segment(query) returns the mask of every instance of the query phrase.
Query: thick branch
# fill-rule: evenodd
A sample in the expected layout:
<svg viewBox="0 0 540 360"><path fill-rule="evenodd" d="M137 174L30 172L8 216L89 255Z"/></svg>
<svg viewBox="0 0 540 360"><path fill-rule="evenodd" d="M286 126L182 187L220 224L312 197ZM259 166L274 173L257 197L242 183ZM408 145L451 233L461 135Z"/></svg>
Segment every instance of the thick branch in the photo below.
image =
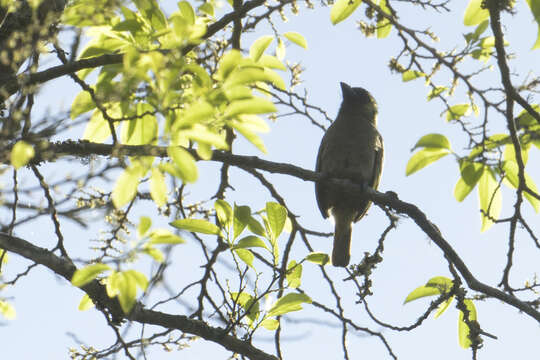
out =
<svg viewBox="0 0 540 360"><path fill-rule="evenodd" d="M303 180L316 182L323 181L333 185L345 188L352 193L362 193L379 206L387 206L400 213L408 215L433 241L443 252L446 257L453 263L463 277L470 288L497 299L517 308L540 322L540 313L530 306L517 298L481 282L475 278L463 261L441 234L436 225L433 224L419 208L412 204L399 200L396 194L392 192L382 193L344 180L327 178L322 174L292 165L264 160L254 156L242 156L220 151L214 151L211 161L215 161L236 166L254 168L274 173L289 175ZM35 162L53 159L59 156L66 155L83 156L98 155L118 157L131 156L146 156L167 157L167 148L158 146L146 145L137 146L100 144L87 142L70 142L59 143L43 143L39 146ZM192 155L200 160L195 151L191 150Z"/></svg>
<svg viewBox="0 0 540 360"><path fill-rule="evenodd" d="M249 342L240 340L235 337L226 334L223 328L212 327L201 321L191 319L182 315L173 315L145 309L138 305L126 318L136 322L156 325L171 329L177 329L183 332L199 336L205 339L219 344L231 351L245 356L253 360L277 360L277 358L253 346ZM0 248L20 255L36 263L43 265L59 275L70 281L76 268L71 262L54 254L46 249L38 247L20 238L10 236L4 233L0 233ZM82 288L93 300L117 316L122 313L117 300L108 298L104 286L95 280Z"/></svg>

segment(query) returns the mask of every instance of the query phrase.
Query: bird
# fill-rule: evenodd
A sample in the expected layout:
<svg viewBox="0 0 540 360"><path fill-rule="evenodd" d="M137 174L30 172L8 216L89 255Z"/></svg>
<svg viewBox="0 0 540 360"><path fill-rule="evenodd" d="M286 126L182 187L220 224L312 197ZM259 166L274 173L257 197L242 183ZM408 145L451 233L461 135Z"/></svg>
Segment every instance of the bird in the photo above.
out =
<svg viewBox="0 0 540 360"><path fill-rule="evenodd" d="M374 189L378 187L382 173L384 152L382 138L377 129L377 118L378 108L373 96L366 90L360 87L352 87L341 81L341 87L343 99L337 116L323 136L318 152L316 163L316 171L323 174L323 178L340 178L349 180L354 183L366 185ZM346 267L350 260L351 226L365 215L372 202L363 195L357 195L353 196L345 190L334 187L320 180L314 184L317 203L323 218L333 217L335 224L334 238L332 256L332 266Z"/></svg>

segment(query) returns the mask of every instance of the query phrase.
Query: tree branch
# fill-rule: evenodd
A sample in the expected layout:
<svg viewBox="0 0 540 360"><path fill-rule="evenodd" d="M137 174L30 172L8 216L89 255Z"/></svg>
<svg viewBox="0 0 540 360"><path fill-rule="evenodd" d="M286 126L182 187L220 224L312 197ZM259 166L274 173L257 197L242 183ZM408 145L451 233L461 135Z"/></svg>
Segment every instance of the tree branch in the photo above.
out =
<svg viewBox="0 0 540 360"><path fill-rule="evenodd" d="M100 306L106 307L116 317L128 319L139 323L156 325L171 329L177 329L183 332L199 336L205 339L219 344L231 351L245 356L253 360L278 360L275 356L266 353L247 342L226 334L225 329L210 326L202 321L191 319L182 315L174 315L146 309L138 304L129 315L124 315L117 301L108 297L104 286L95 280L81 288ZM70 281L76 269L72 262L57 256L47 249L38 247L25 240L0 232L0 248L20 255L36 263L43 265L59 275Z"/></svg>
<svg viewBox="0 0 540 360"><path fill-rule="evenodd" d="M458 270L461 275L471 289L500 300L524 312L533 318L540 322L540 313L529 305L515 297L481 282L475 278L463 261L448 242L444 239L437 226L433 224L421 210L413 204L399 200L395 192L382 193L362 185L354 184L347 180L333 179L328 179L325 175L289 164L280 163L264 160L254 156L243 156L215 150L210 160L236 166L254 168L274 173L288 175L307 181L318 182L323 182L346 189L352 194L363 194L375 203L382 207L387 206L400 213L408 215L431 239ZM167 147L148 145L113 145L93 143L85 141L78 142L69 141L65 142L51 143L44 142L36 146L36 157L32 160L32 164L66 155L77 156L83 156L99 155L116 157L131 156L154 156L163 158L167 157ZM186 149L197 159L201 161L194 150Z"/></svg>

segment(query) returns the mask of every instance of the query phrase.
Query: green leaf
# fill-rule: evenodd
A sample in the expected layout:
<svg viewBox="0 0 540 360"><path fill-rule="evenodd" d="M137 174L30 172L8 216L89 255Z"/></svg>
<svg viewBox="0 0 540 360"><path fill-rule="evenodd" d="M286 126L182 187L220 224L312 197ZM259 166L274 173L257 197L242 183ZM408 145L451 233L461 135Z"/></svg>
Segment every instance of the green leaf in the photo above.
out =
<svg viewBox="0 0 540 360"><path fill-rule="evenodd" d="M97 264L92 264L76 270L71 280L71 282L74 286L81 287L87 284L93 280L103 272L112 269L108 265L100 263L95 263Z"/></svg>
<svg viewBox="0 0 540 360"><path fill-rule="evenodd" d="M192 183L196 181L198 177L198 172L197 168L196 163L192 155L183 148L179 146L170 146L166 149L169 156L173 161L176 167L179 172L180 177L183 182Z"/></svg>
<svg viewBox="0 0 540 360"><path fill-rule="evenodd" d="M239 256L240 259L250 267L254 269L255 269L253 266L254 255L253 254L250 250L246 249L234 249L236 250L232 250Z"/></svg>
<svg viewBox="0 0 540 360"><path fill-rule="evenodd" d="M330 260L328 254L320 252L312 252L306 256L306 260L319 265L323 266L329 263Z"/></svg>
<svg viewBox="0 0 540 360"><path fill-rule="evenodd" d="M424 148L414 154L409 160L406 167L406 175L408 176L420 170L426 166L432 163L449 154L450 154L450 151L444 148Z"/></svg>
<svg viewBox="0 0 540 360"><path fill-rule="evenodd" d="M275 319L269 318L268 318L263 321L262 321L260 325L267 329L272 331L277 329L279 326L279 321Z"/></svg>
<svg viewBox="0 0 540 360"><path fill-rule="evenodd" d="M356 9L360 5L362 1L360 0L337 0L332 7L330 13L330 19L332 24L335 25L349 17Z"/></svg>
<svg viewBox="0 0 540 360"><path fill-rule="evenodd" d="M449 141L444 135L435 133L431 133L423 136L420 138L413 148L413 150L417 148L423 147L430 148L439 148L451 150L451 146Z"/></svg>
<svg viewBox="0 0 540 360"><path fill-rule="evenodd" d="M167 23L166 18L162 11L159 8L157 1L153 0L133 0L139 12L149 23L155 30L160 30L166 27Z"/></svg>
<svg viewBox="0 0 540 360"><path fill-rule="evenodd" d="M86 91L81 91L75 98L71 106L70 116L72 120L80 115L93 109L97 106L92 99L90 93Z"/></svg>
<svg viewBox="0 0 540 360"><path fill-rule="evenodd" d="M253 235L249 235L241 239L234 245L233 249L244 248L242 249L257 247L268 249L266 245L263 240L258 237Z"/></svg>
<svg viewBox="0 0 540 360"><path fill-rule="evenodd" d="M271 237L272 243L275 243L277 239L283 230L285 223L287 215L287 210L281 205L277 203L273 202L266 202L266 212L269 225L271 232Z"/></svg>
<svg viewBox="0 0 540 360"><path fill-rule="evenodd" d="M302 266L301 264L297 264L296 261L292 260L293 261L290 261L287 267L286 277L287 281L288 287L293 289L298 288L301 284L302 270Z"/></svg>
<svg viewBox="0 0 540 360"><path fill-rule="evenodd" d="M78 306L78 310L80 311L84 311L89 309L95 306L89 295L85 293L82 298Z"/></svg>
<svg viewBox="0 0 540 360"><path fill-rule="evenodd" d="M138 271L134 270L128 270L123 273L127 276L129 276L135 280L137 286L139 286L143 291L147 289L148 287L149 282L146 276L142 273Z"/></svg>
<svg viewBox="0 0 540 360"><path fill-rule="evenodd" d="M417 288L410 293L406 298L404 304L423 297L438 295L446 293L450 291L453 285L453 281L450 279L442 276L438 276L432 278L424 285Z"/></svg>
<svg viewBox="0 0 540 360"><path fill-rule="evenodd" d="M274 38L273 36L267 35L268 36L263 36L258 39L254 42L250 48L249 53L250 59L251 57L254 61L258 61L264 52L273 40Z"/></svg>
<svg viewBox="0 0 540 360"><path fill-rule="evenodd" d="M218 70L216 76L218 80L225 81L232 72L238 65L242 61L242 56L239 50L234 49L224 54L220 61L218 66Z"/></svg>
<svg viewBox="0 0 540 360"><path fill-rule="evenodd" d="M521 113L517 116L516 120L518 124L520 127L531 126L537 125L537 122L535 118L525 109L520 112ZM540 105L536 104L531 104L532 107L536 112L540 112Z"/></svg>
<svg viewBox="0 0 540 360"><path fill-rule="evenodd" d="M182 13L182 17L187 21L189 25L194 25L196 17L195 12L190 3L186 1L181 1L178 3L178 7Z"/></svg>
<svg viewBox="0 0 540 360"><path fill-rule="evenodd" d="M130 202L135 197L140 180L143 175L140 166L128 166L118 178L116 182L111 196L114 206L118 209Z"/></svg>
<svg viewBox="0 0 540 360"><path fill-rule="evenodd" d="M430 90L429 94L428 92L427 100L429 101L443 93L443 92L448 90L448 88L443 86L438 86Z"/></svg>
<svg viewBox="0 0 540 360"><path fill-rule="evenodd" d="M283 60L285 57L286 53L286 49L285 44L281 38L278 38L278 44L275 51L276 58L280 61L284 61Z"/></svg>
<svg viewBox="0 0 540 360"><path fill-rule="evenodd" d="M464 25L471 26L479 24L485 20L489 18L489 11L486 9L482 9L481 5L484 0L470 0L468 5L465 11L464 18Z"/></svg>
<svg viewBox="0 0 540 360"><path fill-rule="evenodd" d="M256 298L245 292L236 293L238 292L234 292L230 294L232 300L240 305L246 312L246 316L249 320L251 325L258 317L260 312L259 309L259 303Z"/></svg>
<svg viewBox="0 0 540 360"><path fill-rule="evenodd" d="M224 115L227 117L233 117L240 114L260 114L265 113L276 112L277 110L274 104L270 101L266 99L260 98L252 98L254 99L241 100L235 101L230 103L226 110Z"/></svg>
<svg viewBox="0 0 540 360"><path fill-rule="evenodd" d="M211 2L204 2L203 4L198 7L199 11L200 11L212 17L214 16L215 12L214 8Z"/></svg>
<svg viewBox="0 0 540 360"><path fill-rule="evenodd" d="M21 140L16 143L11 150L10 159L12 165L16 170L28 164L31 159L35 156L35 151L32 145L26 142Z"/></svg>
<svg viewBox="0 0 540 360"><path fill-rule="evenodd" d="M129 145L140 145L153 144L157 142L158 128L157 120L155 115L153 115L154 109L151 105L142 103L137 104L136 118L125 122L122 125L122 129L121 138L123 143Z"/></svg>
<svg viewBox="0 0 540 360"><path fill-rule="evenodd" d="M257 63L262 66L268 68L276 69L285 71L286 70L287 70L286 66L276 57L271 55L263 54Z"/></svg>
<svg viewBox="0 0 540 360"><path fill-rule="evenodd" d="M247 224L249 230L255 234L261 236L265 237L266 233L263 226L254 217L250 216L250 217Z"/></svg>
<svg viewBox="0 0 540 360"><path fill-rule="evenodd" d="M402 73L402 81L405 82L407 82L416 79L420 77L424 77L426 74L422 72L414 70L408 70Z"/></svg>
<svg viewBox="0 0 540 360"><path fill-rule="evenodd" d="M439 305L437 310L434 315L434 318L438 318L441 315L448 309L452 302L455 297L456 296L453 296L451 297Z"/></svg>
<svg viewBox="0 0 540 360"><path fill-rule="evenodd" d="M110 127L108 122L103 116L100 110L96 109L93 113L89 121L86 126L82 139L98 143L102 143L110 137L111 135Z"/></svg>
<svg viewBox="0 0 540 360"><path fill-rule="evenodd" d="M236 85L242 85L253 84L257 82L265 82L270 83L279 88L284 90L285 86L283 79L274 71L270 69L262 67L245 67L239 68L232 72L224 83L225 90Z"/></svg>
<svg viewBox="0 0 540 360"><path fill-rule="evenodd" d="M243 85L237 85L235 86L229 87L225 89L225 95L229 101L231 101L249 99L253 98L252 90L247 86Z"/></svg>
<svg viewBox="0 0 540 360"><path fill-rule="evenodd" d="M247 206L237 206L235 203L234 207L233 230L233 240L235 240L243 231L247 225L251 216L251 209Z"/></svg>
<svg viewBox="0 0 540 360"><path fill-rule="evenodd" d="M201 124L194 124L192 129L181 131L180 134L186 138L193 141L200 143L205 143L213 146L218 149L227 150L229 147L226 141L224 131L220 134L210 130L208 127Z"/></svg>
<svg viewBox="0 0 540 360"><path fill-rule="evenodd" d="M150 228L152 223L151 218L146 216L141 216L139 222L139 224L137 229L139 236L143 237Z"/></svg>
<svg viewBox="0 0 540 360"><path fill-rule="evenodd" d="M177 219L169 224L174 227L188 231L206 234L212 234L217 235L220 233L220 229L216 225L209 222L205 220L199 219Z"/></svg>
<svg viewBox="0 0 540 360"><path fill-rule="evenodd" d="M164 263L162 262L166 259L163 253L158 249L147 243L147 244L144 245L141 252L151 257L156 261L159 263Z"/></svg>
<svg viewBox="0 0 540 360"><path fill-rule="evenodd" d="M392 24L391 23L388 19L381 16L379 21L377 23L377 38L382 39L382 38L386 38L390 33L392 28ZM379 5L379 6L383 12L389 15L391 14L390 9L389 9L387 4L387 0L380 0Z"/></svg>
<svg viewBox="0 0 540 360"><path fill-rule="evenodd" d="M117 296L122 309L124 313L128 314L136 303L137 284L135 278L123 272L120 272L116 274L116 279L115 283L117 292Z"/></svg>
<svg viewBox="0 0 540 360"><path fill-rule="evenodd" d="M16 317L16 313L15 309L12 305L5 301L0 300L0 314L5 318L9 320L11 319L15 319Z"/></svg>
<svg viewBox="0 0 540 360"><path fill-rule="evenodd" d="M505 179L505 183L517 189L519 185L519 168L516 162L512 161L503 161L503 169L506 175ZM540 210L540 200L524 190L523 195L529 202L533 207L536 213ZM534 193L538 194L538 189L533 179L525 172L524 174L525 178L525 182L528 188L532 190Z"/></svg>
<svg viewBox="0 0 540 360"><path fill-rule="evenodd" d="M151 168L150 185L150 194L153 200L159 208L167 203L167 186L165 182L165 178L162 172L157 167Z"/></svg>
<svg viewBox="0 0 540 360"><path fill-rule="evenodd" d="M307 42L305 38L300 33L296 32L287 32L282 35L290 41L303 48L306 49L308 48Z"/></svg>
<svg viewBox="0 0 540 360"><path fill-rule="evenodd" d="M471 112L471 108L470 104L466 103L462 104L458 104L451 107L446 111L446 119L447 121L454 120L458 120L462 117L464 116L468 116Z"/></svg>
<svg viewBox="0 0 540 360"><path fill-rule="evenodd" d="M282 315L291 312L301 310L302 308L301 304L306 303L311 303L312 301L310 297L305 294L299 293L291 293L282 297L275 302L267 314L268 317Z"/></svg>
<svg viewBox="0 0 540 360"><path fill-rule="evenodd" d="M502 208L502 195L500 189L498 189L498 184L494 174L490 167L484 165L482 173L479 181L478 188L479 201L480 209L484 211L481 215L482 222L481 231L485 231L493 225L493 221L489 218L498 219ZM484 213L490 214L488 218Z"/></svg>
<svg viewBox="0 0 540 360"><path fill-rule="evenodd" d="M231 207L226 201L219 199L215 201L214 206L219 222L221 226L227 229L229 229L231 224L231 221L233 217L233 211Z"/></svg>
<svg viewBox="0 0 540 360"><path fill-rule="evenodd" d="M178 244L185 243L185 240L179 236L171 233L171 232L165 229L153 229L149 235L150 239L149 244L153 245L156 244Z"/></svg>
<svg viewBox="0 0 540 360"><path fill-rule="evenodd" d="M469 340L470 331L469 327L464 320L464 314L461 310L459 313L458 326L458 333L459 343L462 348L469 348L472 344L470 338ZM469 311L468 318L469 321L477 321L477 313L476 308L472 300L468 299L464 299L464 303L468 311Z"/></svg>
<svg viewBox="0 0 540 360"><path fill-rule="evenodd" d="M457 201L461 202L465 199L474 188L478 182L483 172L482 163L472 162L464 160L460 166L461 176L455 186L454 191L454 195Z"/></svg>
<svg viewBox="0 0 540 360"><path fill-rule="evenodd" d="M540 2L537 0L527 0L527 2L530 8L536 22L538 26L538 32L537 39L535 43L532 48L532 50L540 48Z"/></svg>

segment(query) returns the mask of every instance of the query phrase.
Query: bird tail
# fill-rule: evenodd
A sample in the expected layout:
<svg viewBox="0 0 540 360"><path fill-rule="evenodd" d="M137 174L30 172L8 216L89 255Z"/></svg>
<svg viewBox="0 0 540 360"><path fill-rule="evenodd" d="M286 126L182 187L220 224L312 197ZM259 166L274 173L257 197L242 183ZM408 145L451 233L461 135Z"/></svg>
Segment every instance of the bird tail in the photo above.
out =
<svg viewBox="0 0 540 360"><path fill-rule="evenodd" d="M341 210L336 209L333 213L335 222L335 228L333 249L332 256L332 265L340 267L345 267L349 264L350 258L351 230L351 226L354 219L354 212Z"/></svg>

